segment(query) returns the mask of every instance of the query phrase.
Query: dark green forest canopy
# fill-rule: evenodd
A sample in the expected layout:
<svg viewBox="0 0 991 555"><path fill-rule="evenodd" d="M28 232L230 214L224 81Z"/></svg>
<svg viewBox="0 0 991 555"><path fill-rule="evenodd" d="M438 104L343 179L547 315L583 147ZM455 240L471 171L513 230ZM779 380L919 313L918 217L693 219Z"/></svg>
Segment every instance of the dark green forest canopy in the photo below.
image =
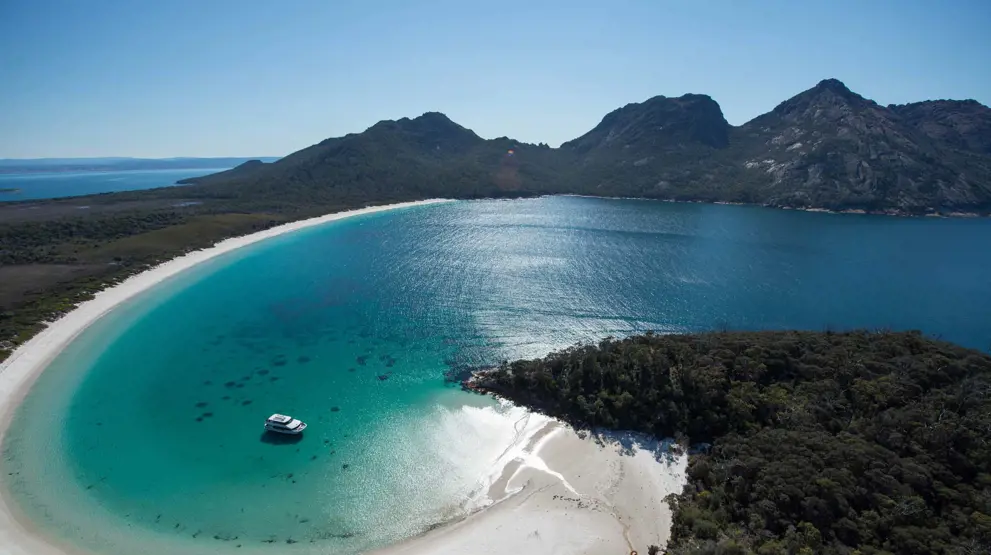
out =
<svg viewBox="0 0 991 555"><path fill-rule="evenodd" d="M912 333L733 332L696 335L646 335L576 347L540 359L514 362L476 376L473 385L582 427L617 428L679 438L700 448L690 456L689 485L675 500L675 523L668 553L853 554L991 554L991 356Z"/></svg>

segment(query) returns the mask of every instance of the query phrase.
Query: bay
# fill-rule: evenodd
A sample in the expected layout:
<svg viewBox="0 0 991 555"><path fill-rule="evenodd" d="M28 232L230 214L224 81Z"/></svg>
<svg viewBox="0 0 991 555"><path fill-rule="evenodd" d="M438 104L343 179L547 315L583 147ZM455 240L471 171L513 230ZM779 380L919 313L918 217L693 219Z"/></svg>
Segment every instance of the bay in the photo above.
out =
<svg viewBox="0 0 991 555"><path fill-rule="evenodd" d="M352 553L395 542L485 503L481 495L503 452L517 439L518 412L445 384L444 372L544 354L577 343L650 330L675 333L722 329L915 329L982 350L991 345L991 250L991 221L976 219L918 219L794 212L747 207L562 197L536 199L458 202L358 217L280 237L222 256L136 298L85 332L47 369L18 412L3 447L4 480L23 511L44 529L65 541L109 553L182 551L187 553L233 551ZM275 441L262 434L261 424L271 412L287 412L311 424L301 441Z"/></svg>

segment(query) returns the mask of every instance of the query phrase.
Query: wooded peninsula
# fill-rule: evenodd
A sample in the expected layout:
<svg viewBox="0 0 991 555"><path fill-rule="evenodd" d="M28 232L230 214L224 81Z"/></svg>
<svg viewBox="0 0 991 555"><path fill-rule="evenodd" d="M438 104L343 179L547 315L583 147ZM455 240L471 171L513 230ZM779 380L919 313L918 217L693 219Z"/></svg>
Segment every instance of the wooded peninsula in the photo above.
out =
<svg viewBox="0 0 991 555"><path fill-rule="evenodd" d="M734 332L693 335L645 335L575 347L535 360L506 363L497 369L478 373L470 380L470 388L495 394L569 422L577 428L633 430L676 439L691 448L688 487L674 499L675 520L668 554L861 554L865 555L984 554L991 552L991 356L912 333L864 332L844 333L780 332Z"/></svg>

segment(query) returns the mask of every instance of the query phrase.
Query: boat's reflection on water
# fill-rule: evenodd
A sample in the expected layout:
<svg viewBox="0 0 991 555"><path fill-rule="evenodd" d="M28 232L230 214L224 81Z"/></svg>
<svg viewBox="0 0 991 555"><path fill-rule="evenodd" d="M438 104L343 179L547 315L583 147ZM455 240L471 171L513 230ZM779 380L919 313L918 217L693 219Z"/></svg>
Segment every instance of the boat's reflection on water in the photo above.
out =
<svg viewBox="0 0 991 555"><path fill-rule="evenodd" d="M278 445L295 445L302 441L304 436L303 434L294 434L296 435L276 433L266 430L261 433L260 441L267 444Z"/></svg>

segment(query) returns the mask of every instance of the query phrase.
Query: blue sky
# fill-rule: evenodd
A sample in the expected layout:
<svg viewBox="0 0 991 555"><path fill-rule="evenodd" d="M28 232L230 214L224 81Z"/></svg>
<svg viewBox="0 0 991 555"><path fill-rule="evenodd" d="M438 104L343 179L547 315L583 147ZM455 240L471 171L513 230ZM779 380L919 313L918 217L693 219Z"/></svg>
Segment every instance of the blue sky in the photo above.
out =
<svg viewBox="0 0 991 555"><path fill-rule="evenodd" d="M610 110L660 94L706 93L717 99L731 124L740 124L827 77L839 78L852 89L883 104L938 98L971 98L991 104L991 1L839 0L669 1L533 1L243 0L0 0L0 157L284 155L331 136L361 131L377 121L440 111L486 138L504 136L556 146L589 130Z"/></svg>

